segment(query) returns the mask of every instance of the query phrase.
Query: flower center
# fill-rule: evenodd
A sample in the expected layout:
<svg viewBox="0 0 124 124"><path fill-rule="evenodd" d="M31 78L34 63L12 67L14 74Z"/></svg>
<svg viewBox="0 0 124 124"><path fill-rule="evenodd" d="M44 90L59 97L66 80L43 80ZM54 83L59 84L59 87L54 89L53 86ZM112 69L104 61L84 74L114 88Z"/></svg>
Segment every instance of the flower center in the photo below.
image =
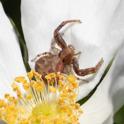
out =
<svg viewBox="0 0 124 124"><path fill-rule="evenodd" d="M59 108L57 104L58 103L42 103L37 105L33 108L32 113L32 115L37 115L35 116L42 115L47 116L51 116L59 114Z"/></svg>

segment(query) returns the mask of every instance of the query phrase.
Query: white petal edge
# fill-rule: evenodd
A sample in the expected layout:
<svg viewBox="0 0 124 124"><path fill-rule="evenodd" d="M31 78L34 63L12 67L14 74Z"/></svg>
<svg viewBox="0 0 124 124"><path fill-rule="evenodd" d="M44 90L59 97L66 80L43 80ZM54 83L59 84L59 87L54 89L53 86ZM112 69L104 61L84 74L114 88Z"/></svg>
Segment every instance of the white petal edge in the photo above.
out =
<svg viewBox="0 0 124 124"><path fill-rule="evenodd" d="M0 3L0 98L2 98L5 93L12 92L11 88L11 84L13 80L17 75L24 74L26 72L25 69L23 62L21 53L18 41L16 35L12 26L3 9L1 2Z"/></svg>
<svg viewBox="0 0 124 124"><path fill-rule="evenodd" d="M22 21L22 25L27 45L29 52L29 61L34 58L37 54L42 53L49 50L51 41L53 34L54 29L64 20L71 19L81 19L82 24L77 24L73 26L66 31L64 36L65 40L74 45L76 49L82 52L79 60L80 68L84 68L94 66L99 61L102 56L104 60L104 63L102 67L94 78L90 83L81 85L80 88L80 92L79 99L87 95L96 85L100 79L106 67L118 48L121 46L124 36L124 0L95 0L96 1L88 0L55 0L51 1L47 0L22 0L21 7Z"/></svg>
<svg viewBox="0 0 124 124"><path fill-rule="evenodd" d="M124 44L123 44L113 63L111 68L110 69L108 73L98 88L93 96L83 105L82 104L82 108L84 112L80 118L80 124L113 124L113 115L124 103L124 67L124 57L123 59L124 53Z"/></svg>

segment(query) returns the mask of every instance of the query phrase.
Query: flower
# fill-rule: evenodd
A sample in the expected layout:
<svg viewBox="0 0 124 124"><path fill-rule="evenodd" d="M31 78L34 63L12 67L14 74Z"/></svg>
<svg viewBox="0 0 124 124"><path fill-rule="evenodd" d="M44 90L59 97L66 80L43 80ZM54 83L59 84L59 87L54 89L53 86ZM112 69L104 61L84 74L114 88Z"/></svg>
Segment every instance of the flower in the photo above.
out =
<svg viewBox="0 0 124 124"><path fill-rule="evenodd" d="M72 41L72 44L79 50L83 52L79 60L81 68L92 66L97 62L99 58L104 57L104 64L96 76L87 84L80 84L79 91L79 98L86 96L98 83L106 67L117 51L123 43L123 28L124 30L123 21L123 17L124 13L123 9L124 1L122 0L108 0L110 1L102 0L91 1L89 0L76 0L71 1L67 0L56 0L52 1L44 0L40 0L36 2L35 0L22 0L21 6L22 24L23 30L25 37L29 53L29 62L35 56L39 53L50 50L49 49L52 33L56 26L62 21L68 18L76 18L81 19L83 23L80 25L76 25L68 30L63 37L68 41ZM101 83L92 97L82 106L84 113L80 118L80 124L89 124L96 123L94 124L109 123L109 124L113 123L113 115L119 108L124 102L123 96L124 92L123 87L123 63L123 47L117 55L109 71ZM12 27L1 6L0 9L0 14L1 18L0 25L0 44L0 48L1 52L0 57L1 68L0 75L0 82L6 82L4 83L0 83L0 87L3 87L0 91L1 97L2 97L4 93L8 91L12 92L10 86L7 82L11 82L15 76L26 72L23 64L20 50L17 41L16 37L13 31ZM11 41L11 44L8 43Z"/></svg>
<svg viewBox="0 0 124 124"><path fill-rule="evenodd" d="M34 71L30 71L27 76L21 76L17 77L12 85L13 91L15 91L17 96L17 98L12 96L9 94L5 94L5 100L0 99L0 119L4 120L6 123L13 124L42 124L40 123L49 124L64 124L62 123L69 124L79 124L79 115L81 114L82 110L81 111L80 106L77 102L76 104L76 99L77 95L76 90L78 86L76 78L72 75L67 75L59 73L51 73L46 75L44 79L42 76L36 72ZM19 84L21 84L25 92L26 93L22 93Z"/></svg>

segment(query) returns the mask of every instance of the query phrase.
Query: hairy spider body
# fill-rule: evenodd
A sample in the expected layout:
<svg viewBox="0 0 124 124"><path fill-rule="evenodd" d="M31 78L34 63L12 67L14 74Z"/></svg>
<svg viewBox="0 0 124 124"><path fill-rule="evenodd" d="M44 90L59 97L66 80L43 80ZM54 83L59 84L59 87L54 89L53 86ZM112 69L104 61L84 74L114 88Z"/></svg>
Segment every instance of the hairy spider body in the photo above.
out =
<svg viewBox="0 0 124 124"><path fill-rule="evenodd" d="M79 53L75 53L75 48L71 45L67 45L66 43L59 32L60 29L65 25L69 23L80 23L80 20L66 20L68 21L64 21L55 29L54 34L54 40L57 45L61 48L58 53L46 52L39 55L38 54L36 58L38 58L35 63L35 70L40 73L40 74L45 75L52 72L56 72L69 73L71 72L71 68L73 68L73 69L77 75L82 76L89 75L87 74L92 74L97 72L101 66L103 62L103 59L102 59L97 63L95 67L92 67L84 69L80 69L79 66L76 55Z"/></svg>
<svg viewBox="0 0 124 124"><path fill-rule="evenodd" d="M52 54L48 54L39 58L36 62L35 66L35 70L40 73L40 74L45 75L49 73L56 72L63 72L64 66L64 65L62 61L59 57L58 55L54 55L51 53Z"/></svg>

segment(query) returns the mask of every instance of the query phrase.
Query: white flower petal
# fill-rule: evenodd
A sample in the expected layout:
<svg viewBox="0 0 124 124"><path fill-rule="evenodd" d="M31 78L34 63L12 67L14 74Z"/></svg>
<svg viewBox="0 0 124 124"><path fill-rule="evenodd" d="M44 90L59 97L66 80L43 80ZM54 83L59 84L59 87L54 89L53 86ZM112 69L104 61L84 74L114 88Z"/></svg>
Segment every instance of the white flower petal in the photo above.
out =
<svg viewBox="0 0 124 124"><path fill-rule="evenodd" d="M22 24L29 52L29 60L33 59L37 54L42 52L49 51L51 39L52 39L54 29L58 26L58 24L64 20L69 19L81 19L82 24L77 24L68 29L65 33L64 37L66 41L70 41L76 48L78 50L82 51L79 62L80 64L80 68L84 68L94 66L99 61L102 56L105 62L99 72L91 82L80 87L80 92L79 99L85 96L95 87L109 62L112 57L121 44L124 37L124 0L94 0L96 1L88 0L55 0L51 1L47 0L22 0L21 8L22 14Z"/></svg>
<svg viewBox="0 0 124 124"><path fill-rule="evenodd" d="M47 0L36 0L38 1L32 0L22 0L21 5L22 24L23 29L26 40L27 45L29 52L29 58L32 59L38 54L47 51L49 51L51 40L53 35L53 31L58 24L59 23L63 20L67 19L68 17L66 13L68 9L68 5L65 4L68 2L64 1L62 2L65 3L64 10L63 7L62 8L63 3L61 6L62 1L58 0L51 1ZM63 11L59 11L60 8L61 10L63 9ZM55 10L57 10L58 8L58 11Z"/></svg>
<svg viewBox="0 0 124 124"><path fill-rule="evenodd" d="M12 26L9 20L5 14L2 6L0 2L0 97L1 97L6 93L12 90L10 90L11 85L10 84L16 76L20 74L25 73L25 69L22 58L19 46L18 41Z"/></svg>
<svg viewBox="0 0 124 124"><path fill-rule="evenodd" d="M26 0L22 2L22 11L26 10L27 14L22 13L22 17L23 27L25 29L29 32L35 32L33 37L33 33L31 34L33 38L41 37L38 45L41 43L47 45L47 47L41 47L37 49L37 47L31 47L32 42L37 43L32 40L27 39L27 44L30 49L35 49L33 56L29 53L32 58L37 54L48 50L50 44L52 33L55 28L59 23L65 19L75 18L79 18L84 22L80 25L76 25L72 28L71 35L66 31L65 38L66 40L70 40L78 50L84 51L83 52L80 59L80 65L82 68L92 66L102 57L103 57L105 61L103 66L101 70L96 77L91 83L84 85L80 88L80 96L84 96L91 91L91 90L96 84L100 78L103 71L116 51L122 43L124 34L123 35L124 25L123 27L124 19L124 13L123 9L124 1L120 0L99 0L93 1L87 0L70 1L72 2L59 0L49 1L38 1L38 2L31 0L29 4L25 4ZM123 97L118 97L119 95L123 96L123 85L122 87L123 77L117 76L123 74L123 71L116 72L118 65L121 69L122 65L117 63L122 57L114 62L115 63L112 68L107 75L107 76L102 83L98 88L96 92L91 98L91 99L82 106L84 113L80 119L80 124L93 124L91 123L100 124L112 124L113 122L112 116L113 116L113 104L111 100L111 96L113 96L113 101L115 102L114 106L115 112L123 103ZM30 23L30 27L28 27L25 22L28 20ZM41 30L40 33L33 29L33 25L37 30ZM32 18L34 13L37 18ZM30 37L30 33L29 35L25 34L26 37ZM114 82L113 80L115 76L116 80ZM34 19L37 19L36 23ZM114 71L117 74L113 74ZM44 33L45 35L47 37L44 37ZM71 38L68 37L71 36ZM29 13L29 18L28 16Z"/></svg>
<svg viewBox="0 0 124 124"><path fill-rule="evenodd" d="M113 63L111 68L106 76L98 88L95 93L82 107L83 111L84 109L84 115L83 113L80 119L80 123L83 124L93 124L91 123L100 124L113 124L113 113L115 113L124 103L124 96L123 98L124 92L124 58L123 60L124 52L124 43L123 46L119 52Z"/></svg>
<svg viewBox="0 0 124 124"><path fill-rule="evenodd" d="M120 107L121 106L124 104L124 43L122 47L119 52L119 53L115 62L116 63L114 67L111 76L110 74L111 83L110 90L109 88L111 96L113 101L114 107L114 111L116 112Z"/></svg>

